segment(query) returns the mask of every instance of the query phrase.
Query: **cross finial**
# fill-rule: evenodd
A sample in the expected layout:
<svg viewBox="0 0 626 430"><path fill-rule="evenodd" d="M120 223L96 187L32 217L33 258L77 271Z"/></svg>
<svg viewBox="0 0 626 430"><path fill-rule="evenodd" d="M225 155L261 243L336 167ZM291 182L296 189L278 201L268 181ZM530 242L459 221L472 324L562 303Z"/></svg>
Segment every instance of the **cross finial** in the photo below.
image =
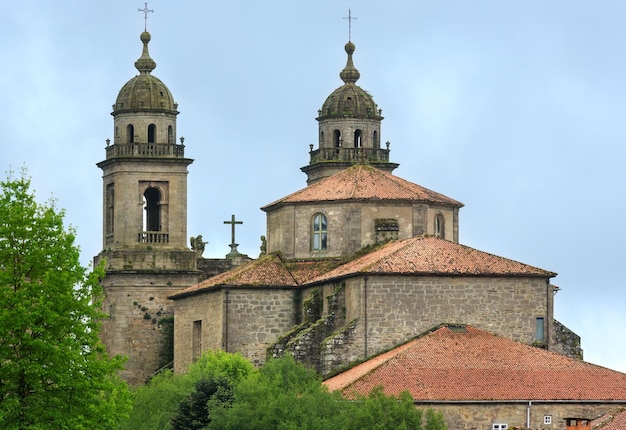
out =
<svg viewBox="0 0 626 430"><path fill-rule="evenodd" d="M144 8L142 9L138 9L139 12L143 12L144 14L144 31L147 31L147 23L148 13L152 13L155 11L147 8L147 2L144 3Z"/></svg>
<svg viewBox="0 0 626 430"><path fill-rule="evenodd" d="M236 221L236 218L234 214L233 214L230 221L224 221L224 224L231 224L231 243L230 245L231 249L231 253L229 254L238 254L237 248L238 244L235 241L235 225L239 224L243 224L243 222L241 221Z"/></svg>
<svg viewBox="0 0 626 430"><path fill-rule="evenodd" d="M351 10L349 7L349 12L348 17L343 17L343 19L347 19L349 24L349 41L351 41L351 21L357 19L357 17L353 17L351 14Z"/></svg>

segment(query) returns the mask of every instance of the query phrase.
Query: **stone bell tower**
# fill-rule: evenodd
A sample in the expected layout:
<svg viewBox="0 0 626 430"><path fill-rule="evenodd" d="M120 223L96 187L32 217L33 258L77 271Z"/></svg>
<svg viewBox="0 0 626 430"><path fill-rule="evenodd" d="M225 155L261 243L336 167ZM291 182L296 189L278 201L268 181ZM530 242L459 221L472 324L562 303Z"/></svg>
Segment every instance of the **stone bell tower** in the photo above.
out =
<svg viewBox="0 0 626 430"><path fill-rule="evenodd" d="M319 124L319 148L314 150L314 145L310 145L310 163L301 169L307 176L307 184L309 185L358 163L366 163L385 171L391 172L398 167L397 163L389 162L389 142L381 148L381 132L382 110L378 108L371 95L356 84L361 75L353 63L352 56L355 50L355 45L350 41L344 46L348 57L346 67L339 73L344 84L329 95L318 112L317 120Z"/></svg>
<svg viewBox="0 0 626 430"><path fill-rule="evenodd" d="M156 371L172 362L173 304L167 297L177 291L197 282L196 254L187 247L187 168L194 160L185 157L185 148L182 136L176 143L176 118L179 112L170 91L158 78L151 74L157 65L148 54L149 33L145 30L140 37L143 47L142 56L134 63L139 73L123 86L113 107L114 139L112 143L107 138L106 159L96 165L103 170L103 250L95 259L96 263L106 260L106 275L103 282L105 296L103 310L109 317L103 322L102 338L110 355L120 354L129 357L122 375L132 384L142 383Z"/></svg>

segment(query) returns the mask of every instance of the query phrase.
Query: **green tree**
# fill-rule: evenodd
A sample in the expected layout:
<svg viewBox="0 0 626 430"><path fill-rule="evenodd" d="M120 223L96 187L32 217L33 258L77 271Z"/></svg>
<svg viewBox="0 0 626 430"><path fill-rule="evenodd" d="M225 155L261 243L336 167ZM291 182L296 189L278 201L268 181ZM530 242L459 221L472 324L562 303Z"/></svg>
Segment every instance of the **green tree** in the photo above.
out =
<svg viewBox="0 0 626 430"><path fill-rule="evenodd" d="M0 425L2 429L100 429L114 427L130 409L130 393L126 384L115 375L124 363L120 357L109 358L99 340L99 321L101 317L98 299L102 293L98 282L104 271L100 266L90 273L79 263L79 250L75 243L75 230L63 226L64 211L56 211L53 201L39 205L30 189L30 181L23 170L20 178L10 177L0 183Z"/></svg>
<svg viewBox="0 0 626 430"><path fill-rule="evenodd" d="M340 428L342 407L346 403L336 394L332 394L321 384L321 380L315 372L294 361L292 357L288 356L284 358L268 360L258 373L253 373L235 387L232 407L225 405L214 405L211 422L207 429L238 429L245 428L250 430L261 429L295 430L300 429L306 430Z"/></svg>
<svg viewBox="0 0 626 430"><path fill-rule="evenodd" d="M330 393L322 383L320 377L313 371L294 361L289 355L280 359L268 360L258 373L252 373L234 388L234 401L230 407L227 403L220 404L209 400L208 405L212 419L206 429L242 429L312 430L334 428L346 430L359 430L365 428L379 430L446 430L446 426L440 413L429 410L425 414L414 406L413 400L407 391L398 398L385 395L382 388L375 389L368 396L350 400L343 399L338 392Z"/></svg>
<svg viewBox="0 0 626 430"><path fill-rule="evenodd" d="M179 405L178 412L172 420L172 428L175 430L201 430L207 426L211 420L211 407L217 405L229 407L233 401L233 385L224 376L210 379L202 379L196 383L194 391L185 399Z"/></svg>
<svg viewBox="0 0 626 430"><path fill-rule="evenodd" d="M408 392L404 392L398 397L384 394L382 387L377 387L366 397L362 397L350 402L346 409L345 420L342 428L346 430L359 430L365 428L377 430L443 430L447 429L442 415L430 409L424 415L422 410L415 408L412 398Z"/></svg>
<svg viewBox="0 0 626 430"><path fill-rule="evenodd" d="M172 429L172 419L177 415L180 404L190 397L198 382L204 380L216 380L223 379L233 386L251 373L257 372L249 361L239 354L233 354L218 350L205 352L196 362L191 365L187 373L175 374L171 371L163 372L153 377L147 385L137 388L135 392L132 411L129 418L121 428L130 430L141 428Z"/></svg>

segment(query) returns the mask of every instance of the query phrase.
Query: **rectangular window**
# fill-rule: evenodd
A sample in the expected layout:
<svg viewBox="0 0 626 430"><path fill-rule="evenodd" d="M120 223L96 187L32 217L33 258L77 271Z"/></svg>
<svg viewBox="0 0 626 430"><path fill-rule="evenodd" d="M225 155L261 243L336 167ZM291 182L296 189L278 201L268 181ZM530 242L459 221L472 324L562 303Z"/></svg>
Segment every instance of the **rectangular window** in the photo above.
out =
<svg viewBox="0 0 626 430"><path fill-rule="evenodd" d="M194 362L198 360L202 352L202 320L198 320L193 322L192 333L192 359Z"/></svg>
<svg viewBox="0 0 626 430"><path fill-rule="evenodd" d="M535 340L538 342L544 342L545 340L544 319L543 317L539 317L537 318L536 319L536 327Z"/></svg>
<svg viewBox="0 0 626 430"><path fill-rule="evenodd" d="M544 425L551 425L552 423L552 416L548 415L546 416L544 416L544 420L543 421Z"/></svg>
<svg viewBox="0 0 626 430"><path fill-rule="evenodd" d="M115 213L114 206L114 183L106 184L106 189L105 196L106 200L105 204L106 212L106 217L105 221L106 229L106 234L109 235L114 233L114 217Z"/></svg>

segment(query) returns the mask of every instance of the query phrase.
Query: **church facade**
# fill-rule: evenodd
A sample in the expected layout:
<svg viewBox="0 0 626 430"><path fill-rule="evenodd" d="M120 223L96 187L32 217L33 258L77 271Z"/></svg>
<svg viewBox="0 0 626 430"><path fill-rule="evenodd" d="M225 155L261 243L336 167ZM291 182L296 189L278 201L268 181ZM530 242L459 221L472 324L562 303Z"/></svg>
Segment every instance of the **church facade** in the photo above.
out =
<svg viewBox="0 0 626 430"><path fill-rule="evenodd" d="M267 221L263 254L254 261L235 252L226 259L208 260L201 256L201 238L193 241L193 250L188 248L186 227L187 167L193 160L185 157L184 141L176 142L176 118L178 108L168 88L150 72L157 66L148 54L149 33L142 33L143 53L135 65L140 73L123 86L113 107L114 141L106 146L106 159L97 165L103 170L103 250L94 260L106 260L104 311L109 315L103 325L102 336L109 353L129 356L125 376L131 383L140 384L161 368L172 363L175 371L183 371L206 349L218 349L241 353L257 365L288 352L324 374L335 373L338 369L404 343L443 323L467 324L490 333L572 357L583 358L578 337L554 319L554 273L471 248L459 243L459 212L463 203L395 176L388 143L382 144L382 113L370 94L356 84L360 75L353 62L354 43L346 43L347 62L340 74L343 84L327 97L317 115L319 130L317 147L310 145L310 163L300 169L307 175L307 186L263 207Z"/></svg>

